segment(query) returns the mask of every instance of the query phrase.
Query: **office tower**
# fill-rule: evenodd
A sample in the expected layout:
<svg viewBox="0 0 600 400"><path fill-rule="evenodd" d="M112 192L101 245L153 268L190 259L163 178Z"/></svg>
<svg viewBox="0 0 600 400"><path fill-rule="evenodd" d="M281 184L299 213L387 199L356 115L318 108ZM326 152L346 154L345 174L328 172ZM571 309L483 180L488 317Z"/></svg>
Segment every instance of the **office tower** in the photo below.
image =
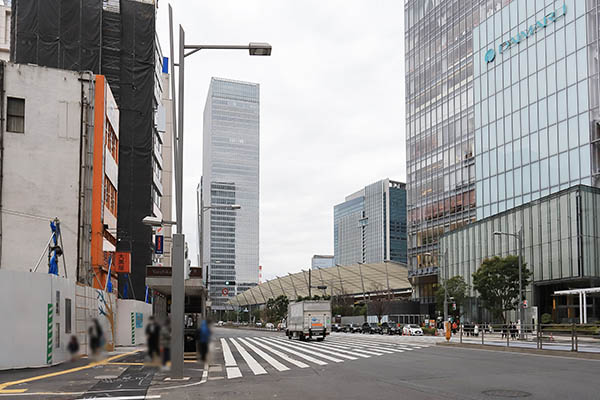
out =
<svg viewBox="0 0 600 400"><path fill-rule="evenodd" d="M583 186L599 186L599 86L598 38L596 24L600 1L482 1L406 2L407 131L409 219L409 253L415 296L425 302L433 302L433 286L445 249L449 254L448 277L461 274L469 284L471 275L483 258L517 253L515 239L510 237L490 237L494 230L516 233L523 226L526 262L533 267L535 285L526 289L531 299L547 312L552 311L551 290L567 287L567 279L574 285L587 285L600 274L597 266L589 266L589 243L567 245L571 237L561 218L575 222L593 216L586 207L569 198L568 194L583 198L598 191ZM438 240L442 235L446 244L442 252L438 250ZM579 223L568 229L584 229L585 224Z"/></svg>
<svg viewBox="0 0 600 400"><path fill-rule="evenodd" d="M406 234L406 192L404 183L384 179L368 186L346 197L345 201L334 207L334 254L335 264L344 265L349 265L357 263L376 263L389 260L403 263L407 263Z"/></svg>
<svg viewBox="0 0 600 400"><path fill-rule="evenodd" d="M208 267L209 294L213 310L222 310L227 308L227 299L257 284L259 277L259 84L242 82L212 77L204 112L203 158L203 171L200 209L210 207L204 213L203 222L203 256L201 262L203 267ZM226 209L233 204L242 206L239 210Z"/></svg>
<svg viewBox="0 0 600 400"><path fill-rule="evenodd" d="M326 255L313 255L313 256L311 260L311 266L313 269L318 268L327 268L335 266L335 260L334 256Z"/></svg>

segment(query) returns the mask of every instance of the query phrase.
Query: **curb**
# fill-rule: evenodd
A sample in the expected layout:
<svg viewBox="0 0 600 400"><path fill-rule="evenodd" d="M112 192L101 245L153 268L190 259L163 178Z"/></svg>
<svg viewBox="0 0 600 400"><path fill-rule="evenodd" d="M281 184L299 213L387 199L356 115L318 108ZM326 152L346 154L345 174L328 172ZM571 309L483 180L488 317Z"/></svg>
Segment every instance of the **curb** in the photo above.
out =
<svg viewBox="0 0 600 400"><path fill-rule="evenodd" d="M563 350L551 350L539 349L516 347L512 347L466 343L449 343L436 343L437 346L453 347L496 351L539 355L567 357L577 359L600 360L600 353L578 352L574 352Z"/></svg>

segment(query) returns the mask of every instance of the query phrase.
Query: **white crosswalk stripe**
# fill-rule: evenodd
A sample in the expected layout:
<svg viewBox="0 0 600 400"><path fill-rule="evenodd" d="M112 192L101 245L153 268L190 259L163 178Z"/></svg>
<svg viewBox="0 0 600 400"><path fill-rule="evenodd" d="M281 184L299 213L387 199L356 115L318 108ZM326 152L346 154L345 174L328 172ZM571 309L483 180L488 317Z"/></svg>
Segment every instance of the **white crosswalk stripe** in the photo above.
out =
<svg viewBox="0 0 600 400"><path fill-rule="evenodd" d="M313 352L308 354L313 354L322 357L331 361L337 362L334 357L331 357L331 350L326 348L322 348L327 355L317 353ZM305 349L319 349L318 342L309 344L301 342L296 342L295 345L299 346ZM336 356L344 358L351 360L357 360L357 358L349 355L341 354L336 354ZM289 343L289 339L281 339L277 338L279 339L274 339L285 343Z"/></svg>
<svg viewBox="0 0 600 400"><path fill-rule="evenodd" d="M327 365L327 362L322 361L309 356L305 354L303 354L279 344L271 342L261 338L257 338L257 340L259 340L263 342L271 345L274 347L287 352L291 354L293 354L310 362L314 363L318 365Z"/></svg>
<svg viewBox="0 0 600 400"><path fill-rule="evenodd" d="M294 367L303 368L310 368L312 364L318 366L324 366L330 363L341 363L345 361L352 361L380 356L397 356L406 351L416 350L429 346L423 343L415 342L409 343L399 338L370 337L357 335L353 336L331 335L324 341L307 341L291 340L279 335L269 336L231 337L219 339L223 355L221 360L224 364L217 364L214 369L215 375L207 379L239 379L246 375L263 375L288 371Z"/></svg>
<svg viewBox="0 0 600 400"><path fill-rule="evenodd" d="M284 360L300 368L307 368L310 366L300 361L296 360L277 350L271 347L266 344L259 342L254 338L247 338L249 342L250 341L251 341L257 345L267 350Z"/></svg>
<svg viewBox="0 0 600 400"><path fill-rule="evenodd" d="M252 351L253 351L272 366L279 371L286 371L290 369L286 366L275 359L266 353L242 338L237 339Z"/></svg>
<svg viewBox="0 0 600 400"><path fill-rule="evenodd" d="M255 375L267 374L266 370L247 352L245 348L238 343L234 338L230 338L230 340L236 348L237 350L242 356L246 363Z"/></svg>
<svg viewBox="0 0 600 400"><path fill-rule="evenodd" d="M326 344L318 343L319 346L325 346L329 348L334 349L337 351L345 351L351 353L349 354L354 354L361 357L367 358L371 356L380 356L384 354L371 351L357 348L350 345L346 345L341 343L337 343L334 341L328 341Z"/></svg>
<svg viewBox="0 0 600 400"><path fill-rule="evenodd" d="M324 359L334 362L339 363L343 362L343 360L338 358L333 357L322 353L321 352L317 352L310 350L311 346L306 344L299 341L290 341L292 340L285 341L278 339L268 338L264 338L273 342L278 341L282 345L292 348L295 350L299 350L305 353L307 353L318 357Z"/></svg>
<svg viewBox="0 0 600 400"><path fill-rule="evenodd" d="M374 344L368 344L364 342L355 340L353 341L344 339L342 342L356 346L375 350L375 351L382 352L388 354L390 354L396 352L404 352L404 350L400 349L396 349L392 348L379 346Z"/></svg>

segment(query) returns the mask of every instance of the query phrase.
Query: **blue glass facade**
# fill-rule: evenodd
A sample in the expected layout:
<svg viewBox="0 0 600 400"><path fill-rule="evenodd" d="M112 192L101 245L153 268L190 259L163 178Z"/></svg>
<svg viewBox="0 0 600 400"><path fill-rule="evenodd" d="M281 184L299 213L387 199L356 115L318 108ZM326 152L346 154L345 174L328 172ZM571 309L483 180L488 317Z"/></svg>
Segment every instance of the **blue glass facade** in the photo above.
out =
<svg viewBox="0 0 600 400"><path fill-rule="evenodd" d="M598 100L598 62L596 10L592 2L570 0L564 1L514 1L483 21L473 30L475 127L476 189L477 219L485 218L577 184L597 185L592 172L597 170L597 147L591 143L597 134Z"/></svg>

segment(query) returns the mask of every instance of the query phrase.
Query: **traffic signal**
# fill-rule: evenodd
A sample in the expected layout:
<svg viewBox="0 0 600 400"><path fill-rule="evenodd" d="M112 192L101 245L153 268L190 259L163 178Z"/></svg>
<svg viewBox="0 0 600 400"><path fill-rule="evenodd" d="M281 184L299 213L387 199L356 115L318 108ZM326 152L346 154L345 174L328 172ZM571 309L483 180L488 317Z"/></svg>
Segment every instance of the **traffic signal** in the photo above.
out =
<svg viewBox="0 0 600 400"><path fill-rule="evenodd" d="M455 312L456 310L456 303L452 303L452 308Z"/></svg>

